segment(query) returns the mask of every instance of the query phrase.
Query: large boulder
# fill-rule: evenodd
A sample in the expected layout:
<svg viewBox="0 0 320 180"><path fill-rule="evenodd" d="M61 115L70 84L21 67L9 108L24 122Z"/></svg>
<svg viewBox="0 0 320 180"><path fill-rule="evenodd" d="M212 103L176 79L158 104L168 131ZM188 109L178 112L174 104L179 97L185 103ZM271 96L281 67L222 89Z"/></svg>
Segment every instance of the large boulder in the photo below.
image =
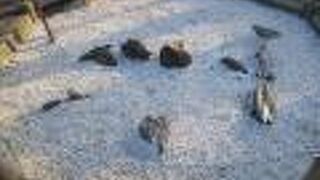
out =
<svg viewBox="0 0 320 180"><path fill-rule="evenodd" d="M192 57L190 53L186 51L183 47L183 44L180 44L176 46L172 45L165 45L161 48L160 53L160 65L167 68L184 68L189 66L192 62Z"/></svg>
<svg viewBox="0 0 320 180"><path fill-rule="evenodd" d="M112 45L108 44L103 46L94 48L89 51L81 56L79 59L79 62L92 61L96 62L98 64L105 66L117 66L118 64L117 60L114 55L111 49L112 47Z"/></svg>
<svg viewBox="0 0 320 180"><path fill-rule="evenodd" d="M121 45L121 49L124 56L129 59L133 60L137 60L144 61L149 60L150 57L152 53L147 49L143 43L136 39L128 39L126 42Z"/></svg>

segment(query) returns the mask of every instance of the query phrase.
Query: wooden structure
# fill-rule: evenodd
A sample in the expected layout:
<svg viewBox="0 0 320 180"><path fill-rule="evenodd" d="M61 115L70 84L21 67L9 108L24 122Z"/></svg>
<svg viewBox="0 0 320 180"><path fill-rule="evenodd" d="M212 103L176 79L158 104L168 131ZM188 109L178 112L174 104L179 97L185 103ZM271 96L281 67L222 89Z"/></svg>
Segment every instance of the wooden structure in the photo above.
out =
<svg viewBox="0 0 320 180"><path fill-rule="evenodd" d="M62 12L66 10L71 6L68 5L74 4L79 6L84 5L89 5L92 0L0 0L0 69L8 64L13 57L15 51L17 50L16 45L20 43L24 43L29 40L37 24L41 22L44 26L48 35L50 42L54 42L54 36L47 21L47 17L49 17L57 13Z"/></svg>
<svg viewBox="0 0 320 180"><path fill-rule="evenodd" d="M32 16L29 15L29 11L27 5L19 1L0 0L0 35L1 37L6 36L10 33L14 35L17 41L21 43L25 42L28 38L33 30L34 26L33 19L32 21Z"/></svg>
<svg viewBox="0 0 320 180"><path fill-rule="evenodd" d="M4 38L0 38L0 67L4 67L10 64L10 61L13 57L13 53L14 53L12 48L10 48L8 41Z"/></svg>
<svg viewBox="0 0 320 180"><path fill-rule="evenodd" d="M28 8L24 3L20 1L8 0L0 0L0 68L8 65L13 56L14 51L16 51L16 43L23 43L27 41L30 37L35 26L32 16L30 16Z"/></svg>

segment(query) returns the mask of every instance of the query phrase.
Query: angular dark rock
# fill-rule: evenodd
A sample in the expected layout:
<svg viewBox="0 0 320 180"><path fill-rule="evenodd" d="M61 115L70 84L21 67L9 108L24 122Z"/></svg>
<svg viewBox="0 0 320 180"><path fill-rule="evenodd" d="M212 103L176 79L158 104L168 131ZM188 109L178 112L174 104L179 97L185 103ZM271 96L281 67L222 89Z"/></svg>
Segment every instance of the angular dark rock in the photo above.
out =
<svg viewBox="0 0 320 180"><path fill-rule="evenodd" d="M52 100L46 103L42 106L42 111L48 111L56 107L62 103L63 101L59 99L55 100Z"/></svg>
<svg viewBox="0 0 320 180"><path fill-rule="evenodd" d="M252 26L252 28L257 35L258 36L264 39L274 39L278 38L282 36L282 35L283 34L278 31L258 25L257 26L256 24Z"/></svg>
<svg viewBox="0 0 320 180"><path fill-rule="evenodd" d="M105 66L117 66L118 63L116 59L111 51L112 45L108 44L107 45L99 47L97 47L84 54L79 58L79 62L92 61L96 62L98 64Z"/></svg>
<svg viewBox="0 0 320 180"><path fill-rule="evenodd" d="M221 63L225 65L225 66L231 70L241 72L244 74L248 74L248 71L246 67L239 61L231 57L225 57L221 59Z"/></svg>
<svg viewBox="0 0 320 180"><path fill-rule="evenodd" d="M192 56L185 50L184 49L182 43L181 45L177 47L173 47L169 45L165 45L161 48L160 53L160 65L167 68L185 68L192 64Z"/></svg>
<svg viewBox="0 0 320 180"><path fill-rule="evenodd" d="M126 42L121 45L121 50L125 57L129 59L136 60L144 61L149 60L150 57L152 53L147 49L143 43L138 40L134 39L128 39Z"/></svg>
<svg viewBox="0 0 320 180"><path fill-rule="evenodd" d="M69 89L67 92L67 96L68 96L66 100L69 101L76 101L81 100L87 98L89 98L89 95L87 94L82 94L79 92L72 89Z"/></svg>

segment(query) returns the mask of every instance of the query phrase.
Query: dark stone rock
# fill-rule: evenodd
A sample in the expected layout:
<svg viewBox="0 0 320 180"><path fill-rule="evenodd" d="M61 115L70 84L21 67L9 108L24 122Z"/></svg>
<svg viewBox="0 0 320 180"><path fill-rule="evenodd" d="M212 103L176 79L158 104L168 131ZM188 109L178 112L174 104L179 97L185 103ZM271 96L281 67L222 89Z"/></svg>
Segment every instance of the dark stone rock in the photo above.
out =
<svg viewBox="0 0 320 180"><path fill-rule="evenodd" d="M108 44L107 45L95 48L86 53L79 58L79 62L89 61L93 61L97 63L98 64L105 66L117 66L118 63L116 59L112 53L110 49L112 48L112 45Z"/></svg>
<svg viewBox="0 0 320 180"><path fill-rule="evenodd" d="M89 95L87 94L81 94L81 93L76 91L72 89L69 89L67 92L68 97L67 98L66 100L69 101L75 101L82 100L86 98L89 98Z"/></svg>
<svg viewBox="0 0 320 180"><path fill-rule="evenodd" d="M162 116L155 118L150 116L146 116L140 123L138 129L140 137L145 141L151 144L155 144L157 146L158 150L158 154L160 154L161 155L164 151L164 147L168 140L169 132L169 125L166 118L162 117Z"/></svg>
<svg viewBox="0 0 320 180"><path fill-rule="evenodd" d="M244 74L248 74L248 71L246 67L239 61L231 57L225 57L221 59L221 63L225 65L225 66L231 70L241 72Z"/></svg>
<svg viewBox="0 0 320 180"><path fill-rule="evenodd" d="M278 31L268 28L264 27L260 25L253 25L252 28L257 35L258 36L265 39L274 39L278 38L282 36L282 35L283 34Z"/></svg>
<svg viewBox="0 0 320 180"><path fill-rule="evenodd" d="M166 46L163 46L160 52L160 65L167 68L185 68L192 64L192 56L186 51L181 47L176 48L168 45L164 45Z"/></svg>
<svg viewBox="0 0 320 180"><path fill-rule="evenodd" d="M126 58L134 60L149 60L150 57L152 53L138 40L134 39L128 39L126 42L121 45L121 48L122 52Z"/></svg>
<svg viewBox="0 0 320 180"><path fill-rule="evenodd" d="M42 106L42 110L44 111L48 111L56 107L62 103L62 100L58 99L56 100L52 100L46 103Z"/></svg>
<svg viewBox="0 0 320 180"><path fill-rule="evenodd" d="M268 82L274 82L276 80L276 76L271 72L269 72L267 73L261 74L257 73L256 76L257 77L261 79L263 79L267 81Z"/></svg>

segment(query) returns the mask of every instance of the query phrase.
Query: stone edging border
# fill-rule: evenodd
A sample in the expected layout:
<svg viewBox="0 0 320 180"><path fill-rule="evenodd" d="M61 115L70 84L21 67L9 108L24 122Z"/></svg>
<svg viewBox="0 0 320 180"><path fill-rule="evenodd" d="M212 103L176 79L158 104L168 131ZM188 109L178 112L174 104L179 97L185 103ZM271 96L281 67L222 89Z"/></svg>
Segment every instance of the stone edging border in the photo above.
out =
<svg viewBox="0 0 320 180"><path fill-rule="evenodd" d="M249 0L255 2L269 6L284 10L285 11L296 14L301 17L305 18L307 21L316 32L320 35L320 0Z"/></svg>

